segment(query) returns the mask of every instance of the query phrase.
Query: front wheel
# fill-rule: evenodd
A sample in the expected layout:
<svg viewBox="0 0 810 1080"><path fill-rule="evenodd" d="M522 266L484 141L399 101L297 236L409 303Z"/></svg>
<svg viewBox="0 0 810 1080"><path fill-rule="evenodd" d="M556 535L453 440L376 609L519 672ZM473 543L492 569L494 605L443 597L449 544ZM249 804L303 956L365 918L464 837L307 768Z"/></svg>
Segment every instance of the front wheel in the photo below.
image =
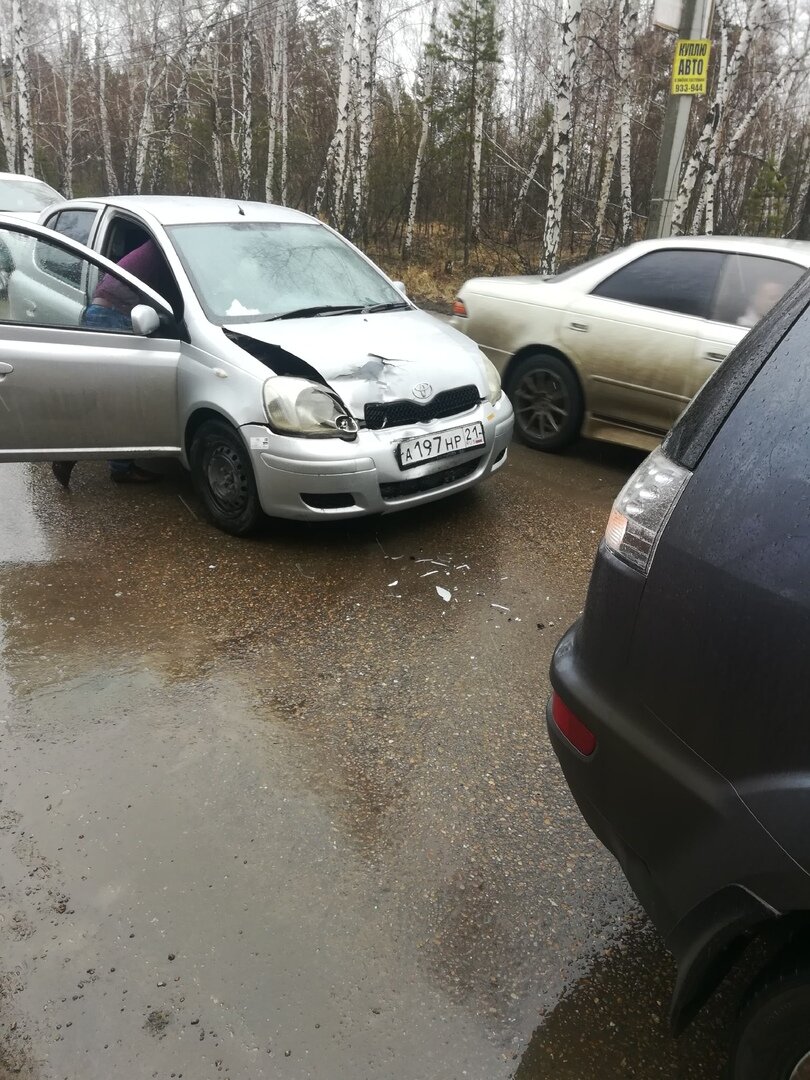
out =
<svg viewBox="0 0 810 1080"><path fill-rule="evenodd" d="M193 483L213 523L224 531L240 537L255 531L263 517L250 458L238 432L225 421L207 420L199 428L193 438L189 455Z"/></svg>
<svg viewBox="0 0 810 1080"><path fill-rule="evenodd" d="M521 360L509 377L507 391L514 410L516 432L521 441L536 449L547 451L555 451L563 448L575 439L581 427L584 407L581 389L576 375L567 362L554 354L538 352Z"/></svg>
<svg viewBox="0 0 810 1080"><path fill-rule="evenodd" d="M735 1043L732 1050L728 1080L810 1080L810 967L788 965L773 975L753 996L741 1016Z"/></svg>

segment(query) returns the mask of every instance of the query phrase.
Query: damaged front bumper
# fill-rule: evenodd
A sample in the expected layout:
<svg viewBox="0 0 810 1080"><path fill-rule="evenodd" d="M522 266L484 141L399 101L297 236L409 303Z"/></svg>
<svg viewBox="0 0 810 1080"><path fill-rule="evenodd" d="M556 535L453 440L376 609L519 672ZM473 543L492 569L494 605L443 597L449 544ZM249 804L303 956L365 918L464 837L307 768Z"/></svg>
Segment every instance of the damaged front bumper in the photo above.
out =
<svg viewBox="0 0 810 1080"><path fill-rule="evenodd" d="M473 486L505 463L513 426L513 411L505 394L494 407L488 401L465 413L429 423L378 430L361 429L354 440L297 438L276 435L263 425L244 425L241 431L252 459L259 497L263 510L270 516L309 520L328 518L337 519L402 510L436 500ZM458 424L483 423L486 445L403 470L397 461L396 448L404 439L437 434Z"/></svg>

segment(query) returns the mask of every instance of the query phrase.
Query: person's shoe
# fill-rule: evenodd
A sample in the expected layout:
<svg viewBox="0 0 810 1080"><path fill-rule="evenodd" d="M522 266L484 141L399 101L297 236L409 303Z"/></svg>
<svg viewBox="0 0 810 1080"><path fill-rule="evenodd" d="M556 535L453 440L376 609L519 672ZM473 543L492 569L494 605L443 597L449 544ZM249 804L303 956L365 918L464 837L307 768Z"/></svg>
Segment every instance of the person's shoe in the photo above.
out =
<svg viewBox="0 0 810 1080"><path fill-rule="evenodd" d="M54 476L61 486L68 490L72 472L75 465L75 461L58 461L52 463L52 471Z"/></svg>
<svg viewBox="0 0 810 1080"><path fill-rule="evenodd" d="M128 469L111 471L110 476L115 483L124 484L141 484L158 482L163 479L160 475L143 469L133 463Z"/></svg>

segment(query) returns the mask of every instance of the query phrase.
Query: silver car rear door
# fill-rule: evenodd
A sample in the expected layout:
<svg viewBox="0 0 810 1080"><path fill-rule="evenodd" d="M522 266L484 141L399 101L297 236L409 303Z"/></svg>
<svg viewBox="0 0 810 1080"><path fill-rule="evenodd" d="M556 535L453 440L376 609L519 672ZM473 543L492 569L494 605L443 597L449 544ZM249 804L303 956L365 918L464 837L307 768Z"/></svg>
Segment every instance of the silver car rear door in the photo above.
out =
<svg viewBox="0 0 810 1080"><path fill-rule="evenodd" d="M39 226L0 216L0 264L5 267L0 282L0 437L0 462L66 456L79 458L179 453L181 444L177 400L177 376L180 346L170 309L159 296L113 264L76 243ZM131 331L92 328L83 324L86 302L100 276L109 273L132 291L134 300L153 308L164 317L164 325L149 337ZM56 286L48 293L44 273L41 283L45 300L31 311L15 280L17 263L27 268L58 263L64 275L84 283L80 296L74 300Z"/></svg>

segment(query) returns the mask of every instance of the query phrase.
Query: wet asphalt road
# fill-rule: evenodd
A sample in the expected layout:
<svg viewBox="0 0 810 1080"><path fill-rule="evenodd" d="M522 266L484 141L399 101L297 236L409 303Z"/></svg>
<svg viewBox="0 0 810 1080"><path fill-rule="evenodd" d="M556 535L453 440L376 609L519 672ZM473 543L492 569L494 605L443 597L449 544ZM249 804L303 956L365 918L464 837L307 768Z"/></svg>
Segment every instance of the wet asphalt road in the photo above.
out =
<svg viewBox="0 0 810 1080"><path fill-rule="evenodd" d="M351 1080L717 1078L727 1018L722 1001L676 1042L665 1027L673 969L613 863L580 822L543 731L548 665L555 640L581 610L592 556L613 497L641 455L585 443L557 458L513 447L506 468L479 490L410 514L319 528L279 523L253 541L232 540L203 522L186 476L171 463L159 488L120 488L109 483L102 465L79 465L71 494L58 490L46 466L0 466L0 1075L42 1080L156 1077Z"/></svg>

